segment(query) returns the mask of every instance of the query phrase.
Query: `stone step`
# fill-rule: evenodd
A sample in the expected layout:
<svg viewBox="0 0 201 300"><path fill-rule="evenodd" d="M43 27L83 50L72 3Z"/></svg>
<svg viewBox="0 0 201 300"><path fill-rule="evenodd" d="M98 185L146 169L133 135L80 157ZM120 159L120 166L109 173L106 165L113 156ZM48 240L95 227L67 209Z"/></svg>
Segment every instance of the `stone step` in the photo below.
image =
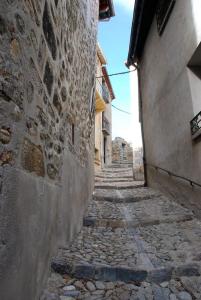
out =
<svg viewBox="0 0 201 300"><path fill-rule="evenodd" d="M91 201L88 210L84 219L84 226L96 226L117 228L120 227L133 227L133 228L153 225L157 225L161 223L165 223L180 222L185 221L192 220L193 216L192 212L182 207L178 204L169 200L169 199L164 196L159 196L161 197L150 199L148 204L146 199L139 202L129 203L109 203L105 201L97 202L99 201Z"/></svg>
<svg viewBox="0 0 201 300"><path fill-rule="evenodd" d="M115 220L117 219L98 219L90 217L85 217L83 221L83 226L89 227L110 227L114 229L123 227L134 228L150 226L157 225L164 223L168 224L169 223L175 222L177 223L182 222L189 221L193 219L192 215L188 214L190 215L186 215L179 217L172 217L164 219L165 220L152 219L133 221L126 221L123 219Z"/></svg>
<svg viewBox="0 0 201 300"><path fill-rule="evenodd" d="M105 174L109 174L113 173L112 174L116 173L120 173L133 172L132 168L122 168L124 169L120 168L119 169L117 168L115 169L103 169L101 173Z"/></svg>
<svg viewBox="0 0 201 300"><path fill-rule="evenodd" d="M104 172L104 174L102 173L95 174L95 178L109 179L118 178L133 178L133 173L131 172L126 172L124 173L117 173L113 174L115 173L108 174L110 173L105 174Z"/></svg>
<svg viewBox="0 0 201 300"><path fill-rule="evenodd" d="M99 188L101 189L96 188L95 192L93 194L93 199L97 201L104 201L118 203L131 203L138 202L144 200L152 200L150 199L161 197L161 193L158 192L148 188L139 186L138 188L133 188L119 189L115 188L107 189Z"/></svg>
<svg viewBox="0 0 201 300"><path fill-rule="evenodd" d="M172 279L176 279L184 277L200 276L201 270L201 264L196 263L190 264L184 264L170 267L150 269L151 270L141 269L137 269L125 267L114 267L105 265L95 264L87 263L89 264L79 263L69 263L68 259L62 258L53 258L51 266L52 270L57 273L63 275L68 275L74 278L79 279L92 280L108 282L115 282L119 281L127 283L132 282L138 284L146 281L149 283L161 283L166 282L166 283Z"/></svg>
<svg viewBox="0 0 201 300"><path fill-rule="evenodd" d="M53 261L52 267L54 271L72 276L78 278L115 281L120 280L124 281L131 280L140 282L146 280L151 282L156 281L162 282L178 276L200 276L201 259L200 257L201 241L200 237L201 233L201 223L195 219L190 221L166 223L144 227L136 229L132 228L114 228L92 227L83 227L82 231L70 247L64 247L60 249L58 255Z"/></svg>
<svg viewBox="0 0 201 300"><path fill-rule="evenodd" d="M122 177L121 173L120 175L108 174L106 175L101 173L97 174L95 174L95 178L101 178L106 179L106 178L110 179L111 177L111 179L115 178L133 178L133 173L129 172L131 173L127 173L123 174L123 177Z"/></svg>
<svg viewBox="0 0 201 300"><path fill-rule="evenodd" d="M133 177L129 176L130 177L126 177L106 178L95 177L95 182L109 183L116 182L132 182L134 181Z"/></svg>
<svg viewBox="0 0 201 300"><path fill-rule="evenodd" d="M124 162L126 163L115 163L109 166L107 166L107 170L109 168L123 168L121 169L129 167L132 168L133 164L128 162Z"/></svg>
<svg viewBox="0 0 201 300"><path fill-rule="evenodd" d="M120 177L127 177L125 176L133 177L133 172L131 171L127 171L125 172L121 172L113 173L115 172L109 173L98 173L95 175L102 176L107 178L109 177L113 178Z"/></svg>
<svg viewBox="0 0 201 300"><path fill-rule="evenodd" d="M144 200L148 200L147 201L152 199L153 197L151 195L147 195L145 196L141 196L131 197L133 196L129 197L130 196L123 198L125 199L120 198L103 196L95 196L93 199L96 201L105 201L113 203L132 203L139 202ZM161 197L159 196L155 196L155 198L157 197Z"/></svg>
<svg viewBox="0 0 201 300"><path fill-rule="evenodd" d="M108 182L119 181L123 180L124 181L132 181L136 180L132 177L134 176L127 175L129 176L118 177L114 176L116 177L95 177L95 180L98 181Z"/></svg>
<svg viewBox="0 0 201 300"><path fill-rule="evenodd" d="M102 170L104 171L108 171L113 170L113 171L117 170L121 171L122 169L122 171L126 169L133 169L133 165L131 164L127 164L123 165L118 165L110 167L111 168L108 167Z"/></svg>
<svg viewBox="0 0 201 300"><path fill-rule="evenodd" d="M187 300L201 299L201 222L195 218L191 211L170 200L159 192L152 189L138 186L128 186L137 182L123 181L116 182L116 176L123 180L125 176L132 176L127 174L107 173L98 174L96 178L103 179L96 182L96 188L83 221L83 228L71 245L62 246L59 250L58 254L52 261L52 270L60 274L65 283L62 287L55 288L58 276L50 288L51 293L55 290L55 294L40 300L67 300L71 299L100 300L106 299L131 300L141 299L158 300Z"/></svg>
<svg viewBox="0 0 201 300"><path fill-rule="evenodd" d="M111 183L114 182L131 182L135 181L132 177L128 177L124 178L126 177L120 178L122 177L116 178L105 178L95 177L95 182Z"/></svg>
<svg viewBox="0 0 201 300"><path fill-rule="evenodd" d="M72 263L70 264L68 260L59 258L54 258L51 266L54 271L60 274L67 274L75 278L80 279L92 279L104 281L122 281L127 282L131 281L140 282L144 281L147 277L147 271L143 270L136 270L128 268L120 267L115 267L107 266L96 264L92 264Z"/></svg>
<svg viewBox="0 0 201 300"><path fill-rule="evenodd" d="M127 175L129 176L121 177L95 177L95 181L104 182L111 182L120 181L127 182L125 181L131 182L129 181L134 181L136 180L132 177L134 176Z"/></svg>
<svg viewBox="0 0 201 300"><path fill-rule="evenodd" d="M120 190L140 188L144 187L144 183L142 182L133 181L131 182L110 182L106 183L98 182L95 183L95 189L100 189L109 190L107 189L114 190Z"/></svg>

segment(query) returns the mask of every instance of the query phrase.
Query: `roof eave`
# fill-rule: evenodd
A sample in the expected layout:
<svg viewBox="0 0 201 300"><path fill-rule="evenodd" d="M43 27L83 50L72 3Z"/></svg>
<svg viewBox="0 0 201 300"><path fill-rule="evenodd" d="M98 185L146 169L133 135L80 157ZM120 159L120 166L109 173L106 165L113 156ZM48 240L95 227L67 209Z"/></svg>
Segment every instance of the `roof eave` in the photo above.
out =
<svg viewBox="0 0 201 300"><path fill-rule="evenodd" d="M107 61L104 55L103 51L100 46L98 42L97 47L97 52L99 59L101 63L101 65L106 65L107 63Z"/></svg>
<svg viewBox="0 0 201 300"><path fill-rule="evenodd" d="M129 67L134 63L136 62L136 48L138 39L138 35L137 32L139 32L140 27L141 23L139 22L142 9L144 4L144 0L136 0L135 3L133 15L132 25L131 29L130 42L129 47L129 51L126 65Z"/></svg>
<svg viewBox="0 0 201 300"><path fill-rule="evenodd" d="M113 0L109 0L110 11L110 13L111 11L110 16L113 17L115 16L115 12L114 7Z"/></svg>
<svg viewBox="0 0 201 300"><path fill-rule="evenodd" d="M104 13L103 11L101 16L100 10L99 13L99 20L102 21L106 21L110 20L110 18L115 16L115 12L113 2L113 0L107 0L108 11ZM101 0L100 1L100 6L101 4Z"/></svg>
<svg viewBox="0 0 201 300"><path fill-rule="evenodd" d="M133 15L133 19L131 31L129 50L127 61L126 65L129 67L135 63L139 61L142 55L144 47L154 16L156 8L157 2L157 0L136 0Z"/></svg>

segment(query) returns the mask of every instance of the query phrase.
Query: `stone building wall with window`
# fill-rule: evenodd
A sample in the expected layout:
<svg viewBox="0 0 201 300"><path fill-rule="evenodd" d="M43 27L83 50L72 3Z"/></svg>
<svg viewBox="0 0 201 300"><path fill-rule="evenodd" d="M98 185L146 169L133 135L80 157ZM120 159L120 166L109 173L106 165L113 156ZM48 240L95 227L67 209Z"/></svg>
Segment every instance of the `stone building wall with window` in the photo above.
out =
<svg viewBox="0 0 201 300"><path fill-rule="evenodd" d="M99 0L59 0L25 0L21 1L13 0L0 0L0 7L0 299L9 300L13 299L32 300L39 299L39 293L46 280L50 262L50 258L58 247L62 247L69 243L82 226L82 217L93 189L94 131L94 115L95 111L94 94L95 90L96 44L97 28L99 4Z"/></svg>
<svg viewBox="0 0 201 300"><path fill-rule="evenodd" d="M109 78L106 66L105 67L104 65L102 69L104 78L103 85L103 97L106 103L106 107L104 111L102 113L102 141L103 139L102 148L102 166L107 166L111 165L112 161L112 102L115 98L115 96L113 88L111 84L110 78Z"/></svg>
<svg viewBox="0 0 201 300"><path fill-rule="evenodd" d="M154 168L152 166L160 167L173 173L201 184L201 145L200 136L195 139L191 129L190 121L201 111L201 102L200 98L201 90L200 76L201 56L201 21L200 14L201 4L199 0L191 0L187 1L179 0L173 0L145 1L144 6L140 6L140 1L136 0L135 15L132 30L128 60L128 66L137 63L138 67L139 87L140 90L141 118L145 149L146 171L147 182L149 186L156 187L167 193L177 200L193 209L196 214L201 216L201 190L197 186L192 187L189 182L168 175L167 173ZM143 17L138 24L138 20L141 15ZM139 30L139 35L134 34Z"/></svg>
<svg viewBox="0 0 201 300"><path fill-rule="evenodd" d="M112 131L112 111L111 104L115 97L111 84L106 68L107 61L99 45L97 45L97 55L96 88L96 100L95 123L95 169L97 170L103 168L103 167L111 164L112 160L112 137L111 139Z"/></svg>
<svg viewBox="0 0 201 300"><path fill-rule="evenodd" d="M102 82L103 80L102 65L106 64L106 60L100 47L98 43L97 45L96 66L96 100L95 121L95 170L100 169L102 164L102 113L105 109L106 108L106 104L102 96Z"/></svg>

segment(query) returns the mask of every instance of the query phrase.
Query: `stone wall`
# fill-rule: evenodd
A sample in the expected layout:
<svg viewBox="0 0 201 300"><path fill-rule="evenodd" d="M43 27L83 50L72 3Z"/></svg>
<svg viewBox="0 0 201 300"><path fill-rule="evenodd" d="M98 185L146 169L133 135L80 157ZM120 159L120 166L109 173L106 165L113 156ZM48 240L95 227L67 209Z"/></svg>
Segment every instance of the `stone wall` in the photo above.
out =
<svg viewBox="0 0 201 300"><path fill-rule="evenodd" d="M0 298L8 300L18 299L23 300L34 300L39 298L40 291L46 281L50 258L58 247L67 244L80 228L82 223L82 217L93 188L94 120L94 96L95 76L96 36L98 16L98 0L47 0L1 0L0 5L0 198Z"/></svg>
<svg viewBox="0 0 201 300"><path fill-rule="evenodd" d="M112 160L113 162L124 163L129 163L133 164L133 149L128 142L123 139L124 138L116 137L112 142Z"/></svg>

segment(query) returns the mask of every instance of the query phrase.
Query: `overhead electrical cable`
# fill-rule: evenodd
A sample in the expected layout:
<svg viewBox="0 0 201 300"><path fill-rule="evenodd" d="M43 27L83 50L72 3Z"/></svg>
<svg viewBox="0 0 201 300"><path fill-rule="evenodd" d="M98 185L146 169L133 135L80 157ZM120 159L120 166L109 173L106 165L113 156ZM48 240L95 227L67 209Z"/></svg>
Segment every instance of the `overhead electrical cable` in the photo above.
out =
<svg viewBox="0 0 201 300"><path fill-rule="evenodd" d="M112 104L112 108L113 107L118 110L124 113L131 115L131 113L123 110L117 107Z"/></svg>
<svg viewBox="0 0 201 300"><path fill-rule="evenodd" d="M135 67L135 69L129 71L121 72L110 74L108 74L109 77L121 75L127 74L132 72L136 71L137 67ZM103 76L99 76L97 77L95 78L97 79L105 77Z"/></svg>
<svg viewBox="0 0 201 300"><path fill-rule="evenodd" d="M137 70L138 68L138 67L136 64L134 65L135 69L123 72L120 72L106 75L109 77L121 75L128 74ZM125 113L129 115L131 115L131 113L123 110L117 107L112 104L112 107L116 109L121 112ZM106 76L103 76L105 75L96 77L96 79L102 78Z"/></svg>

